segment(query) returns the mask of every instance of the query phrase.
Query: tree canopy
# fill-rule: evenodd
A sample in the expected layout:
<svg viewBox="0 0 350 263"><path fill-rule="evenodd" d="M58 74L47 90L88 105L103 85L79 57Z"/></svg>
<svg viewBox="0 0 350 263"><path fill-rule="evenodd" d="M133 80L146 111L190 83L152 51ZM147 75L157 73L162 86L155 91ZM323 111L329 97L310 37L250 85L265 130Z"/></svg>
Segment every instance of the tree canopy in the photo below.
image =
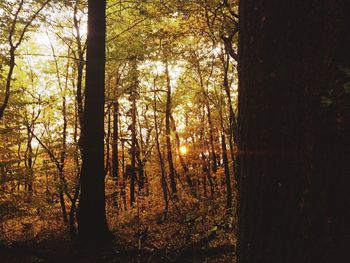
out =
<svg viewBox="0 0 350 263"><path fill-rule="evenodd" d="M305 246L314 252L311 244L320 235L316 248L336 246L347 238L337 239L335 233L341 231L346 222L338 216L348 203L346 184L349 106L349 60L347 49L349 42L346 31L348 5L345 0L339 0L332 8L331 1L321 0L322 4L284 4L276 2L223 0L8 0L0 2L0 249L4 247L10 259L19 243L34 250L24 254L25 263L35 254L33 244L51 247L50 255L42 256L44 261L71 247L56 260L72 259L85 261L74 253L76 240L80 247L100 248L107 243L114 248L113 252L101 252L97 259L90 255L86 260L110 262L119 257L122 262L217 262L286 262L302 261L301 247ZM336 249L324 249L327 260Z"/></svg>

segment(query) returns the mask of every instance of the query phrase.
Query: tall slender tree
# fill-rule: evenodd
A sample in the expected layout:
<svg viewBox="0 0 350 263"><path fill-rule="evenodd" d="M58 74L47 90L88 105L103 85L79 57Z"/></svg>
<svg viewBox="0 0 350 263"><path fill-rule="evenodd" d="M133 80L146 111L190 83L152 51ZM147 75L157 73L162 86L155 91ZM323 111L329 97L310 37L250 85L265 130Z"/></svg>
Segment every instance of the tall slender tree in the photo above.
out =
<svg viewBox="0 0 350 263"><path fill-rule="evenodd" d="M331 0L290 2L252 0L240 1L239 88L239 117L240 131L239 146L241 174L239 192L238 263L285 262L348 262L350 233L349 154L349 115L347 103L349 95L346 91L349 82L350 54L349 50L350 40L348 32L350 4L347 0L329 1Z"/></svg>
<svg viewBox="0 0 350 263"><path fill-rule="evenodd" d="M4 96L4 100L0 106L0 120L3 118L4 112L9 102L10 94L11 90L12 78L15 66L16 66L16 52L23 41L29 28L33 22L38 16L43 9L47 6L50 1L51 0L47 0L42 3L39 3L39 7L27 20L20 17L20 13L21 14L26 4L24 0L20 0L16 9L14 12L14 17L10 24L8 39L9 49L8 67L9 67L6 80ZM24 23L23 29L22 29L17 32L17 28L19 23ZM18 37L16 41L16 34ZM25 10L24 13L27 11L29 10Z"/></svg>
<svg viewBox="0 0 350 263"><path fill-rule="evenodd" d="M78 231L81 242L85 244L102 244L110 238L105 211L104 163L104 116L105 56L106 0L88 0L88 26L87 49L86 79L85 98L85 105L82 126L81 142L82 150L81 192L80 197L78 216Z"/></svg>
<svg viewBox="0 0 350 263"><path fill-rule="evenodd" d="M119 123L119 103L117 98L116 100L113 104L113 130L112 157L112 176L114 180L118 183L119 175L119 159L118 155L119 151L118 143Z"/></svg>
<svg viewBox="0 0 350 263"><path fill-rule="evenodd" d="M166 129L166 136L167 154L169 170L170 183L172 195L173 195L176 200L177 198L177 189L175 177L176 172L173 160L170 132L170 120L172 103L171 100L171 87L170 78L169 67L167 57L165 63L166 85L167 89L166 110L166 115L165 119Z"/></svg>
<svg viewBox="0 0 350 263"><path fill-rule="evenodd" d="M138 86L138 77L137 60L137 56L132 56L131 61L131 81L132 83L130 89L131 111L131 127L130 125L131 133L131 150L130 148L131 155L130 186L130 206L133 206L135 202L135 185L137 178L137 174L136 161L138 148L137 145L137 128L136 124L137 118L136 120L137 114L137 108Z"/></svg>

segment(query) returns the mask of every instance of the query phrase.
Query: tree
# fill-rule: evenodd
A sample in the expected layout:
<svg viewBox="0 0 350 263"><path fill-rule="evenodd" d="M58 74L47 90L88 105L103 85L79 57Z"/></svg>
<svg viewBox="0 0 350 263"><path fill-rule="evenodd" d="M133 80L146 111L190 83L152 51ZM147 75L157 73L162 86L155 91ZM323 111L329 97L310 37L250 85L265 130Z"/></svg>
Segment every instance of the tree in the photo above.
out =
<svg viewBox="0 0 350 263"><path fill-rule="evenodd" d="M107 224L105 210L104 166L104 86L105 82L104 78L105 72L105 38L106 18L105 14L106 6L106 1L94 0L88 0L88 28L87 51L86 79L85 98L85 107L84 112L81 138L82 152L81 189L78 216L78 227L79 237L82 243L89 244L101 244L109 240L110 236Z"/></svg>
<svg viewBox="0 0 350 263"><path fill-rule="evenodd" d="M133 56L131 59L131 77L132 83L130 89L130 98L132 106L131 107L131 128L130 126L131 132L131 150L130 148L131 156L131 171L130 176L131 174L130 191L130 206L133 206L135 201L135 182L137 178L136 169L136 160L138 148L137 145L137 129L136 125L137 107L136 102L138 95L138 82L137 61L137 57Z"/></svg>
<svg viewBox="0 0 350 263"><path fill-rule="evenodd" d="M165 119L166 129L166 136L167 154L169 170L170 183L172 195L173 195L174 199L177 199L177 189L175 177L175 169L173 161L172 150L170 134L170 120L172 103L171 100L171 86L169 72L169 67L167 59L165 62L165 72L167 80L166 83L167 90L166 109L166 115Z"/></svg>
<svg viewBox="0 0 350 263"><path fill-rule="evenodd" d="M350 39L348 31L350 4L346 0L332 1L327 0L295 2L265 1L248 0L240 2L239 87L239 122L240 128L239 149L239 162L241 174L239 189L238 262L286 262L344 262L344 256L348 255L349 237L350 231L348 225L350 217L348 206L350 201L349 188L349 137L349 110L345 103L349 98L348 88L350 60L349 51Z"/></svg>
<svg viewBox="0 0 350 263"><path fill-rule="evenodd" d="M16 63L16 52L19 47L23 41L28 30L28 29L39 14L51 0L47 0L43 2L39 1L39 8L32 14L29 17L22 19L21 14L29 11L25 10L26 4L23 0L21 0L16 7L13 17L14 18L10 21L10 25L8 37L9 53L8 62L8 67L9 67L6 79L4 99L0 107L0 120L2 119L5 110L8 104L10 96L12 77ZM30 0L29 4L33 4ZM9 12L11 15L13 13ZM3 23L6 24L6 22Z"/></svg>
<svg viewBox="0 0 350 263"><path fill-rule="evenodd" d="M158 76L158 74L154 79L154 89L153 93L154 109L153 118L154 116L155 136L156 146L159 163L160 168L161 172L161 183L164 199L165 206L164 209L164 218L168 217L167 216L169 204L168 191L166 179L165 164L163 156L161 152L161 148L160 144L159 135L160 131L159 131L157 115L157 100L156 87L156 83Z"/></svg>

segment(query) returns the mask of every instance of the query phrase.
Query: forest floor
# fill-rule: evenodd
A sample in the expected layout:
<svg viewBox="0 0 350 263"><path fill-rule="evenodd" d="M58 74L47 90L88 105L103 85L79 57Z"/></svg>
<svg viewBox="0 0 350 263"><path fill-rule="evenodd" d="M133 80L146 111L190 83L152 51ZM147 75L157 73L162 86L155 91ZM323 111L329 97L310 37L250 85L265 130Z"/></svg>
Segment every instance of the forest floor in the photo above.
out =
<svg viewBox="0 0 350 263"><path fill-rule="evenodd" d="M31 239L24 239L0 244L0 263L54 263L59 262L92 263L123 262L127 263L138 262L184 262L214 262L234 262L234 246L235 242L234 229L234 217L227 215L220 204L211 202L204 205L199 203L186 204L188 208L175 209L176 207L170 210L165 220L161 213L145 211L144 215L140 214L140 210L136 211L123 212L122 216L118 215L118 221L109 222L111 230L115 238L112 247L97 251L85 251L78 248L76 244L69 236L68 231L49 232L44 235L38 235Z"/></svg>

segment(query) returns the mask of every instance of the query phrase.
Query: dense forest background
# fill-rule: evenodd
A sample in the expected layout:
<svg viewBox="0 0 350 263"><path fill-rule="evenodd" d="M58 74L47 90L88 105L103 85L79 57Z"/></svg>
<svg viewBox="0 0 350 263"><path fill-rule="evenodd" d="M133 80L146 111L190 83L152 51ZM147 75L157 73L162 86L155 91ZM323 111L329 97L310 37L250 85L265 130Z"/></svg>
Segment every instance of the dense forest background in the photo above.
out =
<svg viewBox="0 0 350 263"><path fill-rule="evenodd" d="M348 31L350 7L349 0L292 1L236 0L124 0L74 0L1 0L0 9L0 262L234 262L243 263L348 262L350 231L349 151L350 147L350 35Z"/></svg>
<svg viewBox="0 0 350 263"><path fill-rule="evenodd" d="M133 1L108 1L106 12L107 21L104 120L104 149L105 159L104 172L106 188L106 210L109 229L132 247L143 249L183 250L184 254L192 246L207 246L218 235L217 243L224 248L224 254L233 252L236 192L234 175L237 143L235 139L237 98L237 3L233 1ZM87 1L8 1L0 3L1 25L1 103L8 104L1 112L1 135L0 156L1 182L0 237L3 244L32 240L36 242L65 233L75 237L77 233L77 208L79 204L81 164L81 129L84 118L94 118L84 113L85 96L87 33Z"/></svg>

